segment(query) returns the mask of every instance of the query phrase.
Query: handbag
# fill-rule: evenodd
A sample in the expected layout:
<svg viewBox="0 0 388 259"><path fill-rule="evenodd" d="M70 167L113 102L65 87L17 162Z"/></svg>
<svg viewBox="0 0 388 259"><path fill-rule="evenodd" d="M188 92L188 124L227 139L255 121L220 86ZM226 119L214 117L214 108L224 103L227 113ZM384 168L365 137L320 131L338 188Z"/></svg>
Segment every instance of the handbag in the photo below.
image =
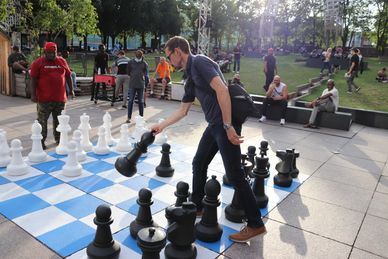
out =
<svg viewBox="0 0 388 259"><path fill-rule="evenodd" d="M228 88L231 100L232 120L232 125L242 125L246 120L249 115L253 115L259 112L258 111L250 94L240 85L235 83L228 84Z"/></svg>

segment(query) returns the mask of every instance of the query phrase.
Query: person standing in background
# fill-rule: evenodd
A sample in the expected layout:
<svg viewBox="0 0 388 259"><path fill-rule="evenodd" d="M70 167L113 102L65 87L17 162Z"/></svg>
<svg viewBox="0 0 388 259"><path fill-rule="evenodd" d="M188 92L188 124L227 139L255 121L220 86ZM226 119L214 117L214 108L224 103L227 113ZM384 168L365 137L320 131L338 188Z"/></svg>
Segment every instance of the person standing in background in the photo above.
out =
<svg viewBox="0 0 388 259"><path fill-rule="evenodd" d="M234 61L233 72L235 73L239 73L240 71L240 67L241 51L240 44L238 43L236 47L235 47L233 51L234 57Z"/></svg>
<svg viewBox="0 0 388 259"><path fill-rule="evenodd" d="M113 98L110 106L114 106L114 103L122 87L123 97L123 103L122 108L127 108L128 91L129 85L129 77L127 72L128 66L128 64L130 60L129 58L125 56L125 52L121 50L119 50L117 55L118 57L115 62L113 66L113 67L117 68L117 72L115 86L115 90Z"/></svg>
<svg viewBox="0 0 388 259"><path fill-rule="evenodd" d="M273 54L273 48L269 48L267 52L267 54L264 58L264 73L266 77L266 81L264 87L265 91L267 92L269 88L269 86L273 81L275 74L279 74L278 73L276 62L276 59Z"/></svg>

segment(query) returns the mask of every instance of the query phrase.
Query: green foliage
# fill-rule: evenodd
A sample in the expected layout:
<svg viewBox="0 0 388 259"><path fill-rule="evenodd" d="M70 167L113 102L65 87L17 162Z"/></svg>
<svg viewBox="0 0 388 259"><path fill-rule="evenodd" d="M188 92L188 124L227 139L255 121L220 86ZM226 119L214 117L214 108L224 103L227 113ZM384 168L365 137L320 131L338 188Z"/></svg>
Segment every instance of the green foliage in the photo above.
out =
<svg viewBox="0 0 388 259"><path fill-rule="evenodd" d="M0 0L0 22L4 21L8 16L9 15L13 13L14 9L11 4L14 1L10 0Z"/></svg>

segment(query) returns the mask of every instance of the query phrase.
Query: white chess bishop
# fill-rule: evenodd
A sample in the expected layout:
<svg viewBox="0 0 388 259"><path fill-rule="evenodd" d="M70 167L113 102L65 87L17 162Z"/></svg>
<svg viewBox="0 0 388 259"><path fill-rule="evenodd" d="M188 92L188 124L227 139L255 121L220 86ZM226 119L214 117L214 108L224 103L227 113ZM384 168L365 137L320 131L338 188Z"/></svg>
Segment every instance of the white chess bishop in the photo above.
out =
<svg viewBox="0 0 388 259"><path fill-rule="evenodd" d="M43 138L41 134L42 130L42 126L39 124L37 120L35 120L31 128L32 133L31 137L32 143L32 147L31 151L28 155L28 158L30 162L37 163L41 162L46 161L47 157L47 153L43 150L41 139Z"/></svg>
<svg viewBox="0 0 388 259"><path fill-rule="evenodd" d="M122 124L120 130L120 139L116 147L116 151L121 152L129 152L131 149L132 144L131 143L129 140L128 125L126 124Z"/></svg>
<svg viewBox="0 0 388 259"><path fill-rule="evenodd" d="M28 173L29 169L28 165L24 162L21 151L22 152L23 148L19 139L15 139L11 141L11 148L10 148L12 155L11 160L6 169L6 171L9 175L14 176L18 176L23 175Z"/></svg>
<svg viewBox="0 0 388 259"><path fill-rule="evenodd" d="M100 155L104 155L110 153L110 150L108 145L106 141L105 128L104 126L100 126L98 132L98 138L97 145L94 147L93 148L94 153Z"/></svg>
<svg viewBox="0 0 388 259"><path fill-rule="evenodd" d="M163 143L167 143L168 137L165 130L164 131L157 135L156 136L155 142L153 143L160 145L165 144ZM164 119L159 119L158 123L160 124L160 123L164 121Z"/></svg>
<svg viewBox="0 0 388 259"><path fill-rule="evenodd" d="M10 151L8 144L6 135L6 131L2 129L0 129L0 167L5 167L9 164L11 160Z"/></svg>
<svg viewBox="0 0 388 259"><path fill-rule="evenodd" d="M84 113L80 117L80 124L78 128L82 132L81 145L83 149L83 150L87 152L92 150L93 146L90 140L89 134L91 129L91 127L89 121L90 117Z"/></svg>
<svg viewBox="0 0 388 259"><path fill-rule="evenodd" d="M106 141L108 145L113 145L115 142L111 134L112 122L111 123L112 119L111 116L108 111L104 114L103 119L103 126L105 127L105 131Z"/></svg>
<svg viewBox="0 0 388 259"><path fill-rule="evenodd" d="M82 174L82 167L77 158L76 151L77 153L77 145L75 141L70 141L67 146L68 154L65 165L63 166L62 173L65 176L70 177L74 177L78 176Z"/></svg>
<svg viewBox="0 0 388 259"><path fill-rule="evenodd" d="M64 109L59 117L58 115L59 124L57 128L57 131L60 132L60 141L57 147L56 148L56 153L61 155L65 155L67 154L68 134L71 130L71 128L69 124L70 116L66 115L66 113Z"/></svg>

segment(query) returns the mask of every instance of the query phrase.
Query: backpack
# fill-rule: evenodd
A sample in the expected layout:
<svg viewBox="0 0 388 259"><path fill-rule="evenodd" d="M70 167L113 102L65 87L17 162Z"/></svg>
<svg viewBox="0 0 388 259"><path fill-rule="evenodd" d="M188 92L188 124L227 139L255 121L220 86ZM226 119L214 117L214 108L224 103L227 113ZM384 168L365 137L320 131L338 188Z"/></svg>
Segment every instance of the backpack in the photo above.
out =
<svg viewBox="0 0 388 259"><path fill-rule="evenodd" d="M258 111L254 103L252 98L246 90L238 84L234 83L228 85L228 88L231 99L232 120L232 124L235 125L242 125L246 120L249 115L254 115L252 114L258 113Z"/></svg>

